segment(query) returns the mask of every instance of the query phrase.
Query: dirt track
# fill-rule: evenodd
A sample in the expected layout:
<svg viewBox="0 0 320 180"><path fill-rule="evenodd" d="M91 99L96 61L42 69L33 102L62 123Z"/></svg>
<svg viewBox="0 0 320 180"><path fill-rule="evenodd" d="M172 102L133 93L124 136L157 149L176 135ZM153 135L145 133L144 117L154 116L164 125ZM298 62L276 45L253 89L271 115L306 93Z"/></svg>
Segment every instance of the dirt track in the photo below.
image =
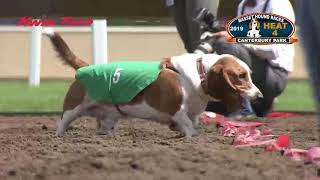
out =
<svg viewBox="0 0 320 180"><path fill-rule="evenodd" d="M122 121L119 125L115 137L95 135L95 121L84 118L74 124L73 128L69 130L63 138L54 137L55 122L58 116L18 117L10 117L0 116L0 179L57 179L82 180L93 179L121 179L125 180L144 179L172 179L176 180L201 179L288 179L301 179L318 175L315 166L289 160L277 153L266 153L259 149L236 149L230 145L230 139L219 136L214 127L201 127L199 135L190 142L176 137L176 133L171 131L165 126L140 120ZM287 133L293 138L294 147L305 148L317 144L318 140L316 121L313 116L293 119L268 120L276 134Z"/></svg>

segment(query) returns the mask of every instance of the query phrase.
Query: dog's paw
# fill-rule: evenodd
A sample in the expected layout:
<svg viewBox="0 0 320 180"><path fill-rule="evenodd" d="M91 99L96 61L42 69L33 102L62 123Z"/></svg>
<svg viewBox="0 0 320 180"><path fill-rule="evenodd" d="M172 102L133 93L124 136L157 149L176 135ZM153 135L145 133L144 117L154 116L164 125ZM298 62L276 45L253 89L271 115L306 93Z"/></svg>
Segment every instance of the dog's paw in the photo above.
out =
<svg viewBox="0 0 320 180"><path fill-rule="evenodd" d="M191 139L192 137L197 135L198 133L195 129L191 128L193 129L188 129L181 132L181 136L182 135L187 139Z"/></svg>
<svg viewBox="0 0 320 180"><path fill-rule="evenodd" d="M192 137L199 135L198 134L198 133L195 129L192 133L186 132L188 133L184 132L179 132L177 136L174 137L178 139L181 138L186 140L190 139L194 139Z"/></svg>
<svg viewBox="0 0 320 180"><path fill-rule="evenodd" d="M183 142L190 143L191 142L195 142L195 138L194 140L193 136L187 136L181 133L177 134L175 137L174 135L174 139L178 139L182 141Z"/></svg>
<svg viewBox="0 0 320 180"><path fill-rule="evenodd" d="M177 127L176 123L172 122L174 123L172 123L169 125L169 129L173 131L179 131L178 127Z"/></svg>
<svg viewBox="0 0 320 180"><path fill-rule="evenodd" d="M101 130L99 130L95 133L98 135L108 135L111 134L107 131Z"/></svg>
<svg viewBox="0 0 320 180"><path fill-rule="evenodd" d="M55 135L58 137L63 137L64 133L64 132L57 131Z"/></svg>
<svg viewBox="0 0 320 180"><path fill-rule="evenodd" d="M110 130L100 129L95 133L98 135L104 135L112 137L116 136L115 135L115 131L114 130Z"/></svg>
<svg viewBox="0 0 320 180"><path fill-rule="evenodd" d="M58 137L62 137L63 136L65 132L65 128L62 126L60 125L62 124L59 124L57 129L56 132L56 136Z"/></svg>

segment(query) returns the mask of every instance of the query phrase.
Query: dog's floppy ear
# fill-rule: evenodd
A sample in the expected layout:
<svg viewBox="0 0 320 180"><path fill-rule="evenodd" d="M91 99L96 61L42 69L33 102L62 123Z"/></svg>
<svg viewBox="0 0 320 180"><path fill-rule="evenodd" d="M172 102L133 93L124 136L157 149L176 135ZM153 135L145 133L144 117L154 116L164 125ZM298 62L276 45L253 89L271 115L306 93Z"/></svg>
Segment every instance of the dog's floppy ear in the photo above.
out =
<svg viewBox="0 0 320 180"><path fill-rule="evenodd" d="M215 96L216 95L220 97L223 94L227 92L216 92L220 89L224 89L224 87L230 86L233 90L237 90L237 88L232 82L231 78L233 78L231 72L228 73L228 69L227 71L222 64L217 64L213 66L207 75L206 79L203 82L202 80L201 86L202 86L205 93ZM215 90L215 92L212 91ZM221 88L216 88L219 87Z"/></svg>
<svg viewBox="0 0 320 180"><path fill-rule="evenodd" d="M171 62L171 58L163 58L163 61L161 63L161 68L164 69L169 69L178 73L179 73L174 67L172 63Z"/></svg>
<svg viewBox="0 0 320 180"><path fill-rule="evenodd" d="M253 29L252 28L252 23L250 21L249 26L249 30Z"/></svg>
<svg viewBox="0 0 320 180"><path fill-rule="evenodd" d="M232 77L230 76L233 76L229 73L227 72L229 71L224 69L223 72L223 76L226 81L231 88L235 90L237 90L237 87L232 83L231 79Z"/></svg>
<svg viewBox="0 0 320 180"><path fill-rule="evenodd" d="M261 22L257 21L257 30L260 30L260 23Z"/></svg>
<svg viewBox="0 0 320 180"><path fill-rule="evenodd" d="M232 68L229 68L230 63L226 63L228 59L223 59L225 60L221 60L210 68L206 78L202 83L202 87L206 94L207 94L216 99L223 101L223 102L226 106L228 112L233 112L238 109L239 109L240 106L242 101L236 86L233 82L235 82L235 75L232 70Z"/></svg>

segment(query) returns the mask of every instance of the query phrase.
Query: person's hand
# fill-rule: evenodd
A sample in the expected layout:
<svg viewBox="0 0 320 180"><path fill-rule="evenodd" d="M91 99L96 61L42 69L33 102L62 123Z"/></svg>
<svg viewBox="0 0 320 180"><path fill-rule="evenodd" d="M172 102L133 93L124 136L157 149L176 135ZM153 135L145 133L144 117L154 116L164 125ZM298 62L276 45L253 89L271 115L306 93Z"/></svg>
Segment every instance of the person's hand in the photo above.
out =
<svg viewBox="0 0 320 180"><path fill-rule="evenodd" d="M209 38L212 37L216 37L220 38L221 37L226 39L230 38L230 36L227 31L218 31L220 32L213 33L209 32L205 32L201 35L200 39L203 40L209 37Z"/></svg>
<svg viewBox="0 0 320 180"><path fill-rule="evenodd" d="M218 37L224 37L226 39L230 38L230 36L228 32L226 31L219 31L221 32L214 33L213 36Z"/></svg>

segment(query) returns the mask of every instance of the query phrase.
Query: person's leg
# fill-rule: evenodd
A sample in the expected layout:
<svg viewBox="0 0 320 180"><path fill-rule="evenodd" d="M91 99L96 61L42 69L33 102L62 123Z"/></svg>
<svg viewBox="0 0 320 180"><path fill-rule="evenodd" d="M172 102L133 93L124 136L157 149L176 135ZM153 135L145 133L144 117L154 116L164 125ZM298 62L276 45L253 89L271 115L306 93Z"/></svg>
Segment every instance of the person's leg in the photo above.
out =
<svg viewBox="0 0 320 180"><path fill-rule="evenodd" d="M175 0L172 8L173 10L173 15L176 26L177 29L181 39L182 40L186 50L190 53L193 52L191 46L189 35L189 28L187 23L186 8L186 4L188 0Z"/></svg>
<svg viewBox="0 0 320 180"><path fill-rule="evenodd" d="M226 42L228 41L224 38L218 38L212 45L212 46L214 50L217 54L230 54L238 58L243 61L252 69L252 55L249 51L244 45L232 43Z"/></svg>
<svg viewBox="0 0 320 180"><path fill-rule="evenodd" d="M272 108L273 103L275 98L279 96L284 90L286 86L288 77L288 73L286 71L279 68L272 67L268 61L266 60L262 60L257 58L256 61L253 61L253 66L252 70L253 72L252 76L253 82L259 89L262 93L264 97L258 102L252 104L253 109L257 116L262 117L266 115Z"/></svg>
<svg viewBox="0 0 320 180"><path fill-rule="evenodd" d="M218 10L219 0L187 0L186 7L186 16L187 24L189 32L189 40L190 46L189 44L190 50L191 52L195 52L194 51L197 47L199 43L201 33L200 32L200 28L199 24L193 21L193 20L197 14L196 14L199 9L201 8L205 8L209 10L212 14L216 15ZM175 0L178 1L180 0Z"/></svg>

